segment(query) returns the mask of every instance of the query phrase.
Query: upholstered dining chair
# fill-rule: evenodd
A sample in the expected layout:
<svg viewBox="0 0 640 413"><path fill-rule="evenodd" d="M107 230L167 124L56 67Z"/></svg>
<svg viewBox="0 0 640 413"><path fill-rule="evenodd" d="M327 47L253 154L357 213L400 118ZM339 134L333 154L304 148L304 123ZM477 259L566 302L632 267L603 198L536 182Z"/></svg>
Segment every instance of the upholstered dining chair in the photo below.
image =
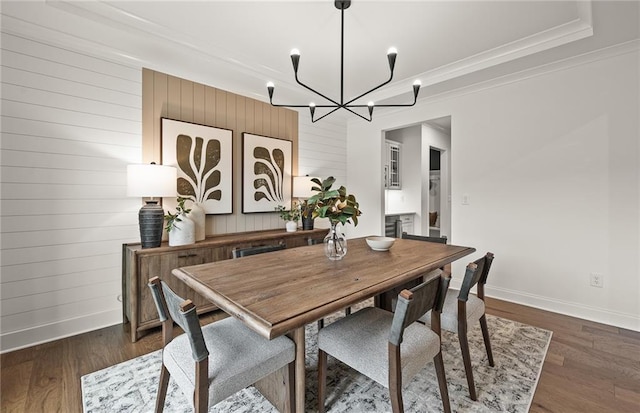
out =
<svg viewBox="0 0 640 413"><path fill-rule="evenodd" d="M233 258L237 258L275 251L285 249L287 245L283 244L275 244L273 245L266 245L250 247L242 248L234 248L232 252L233 254Z"/></svg>
<svg viewBox="0 0 640 413"><path fill-rule="evenodd" d="M376 307L367 307L336 321L318 332L318 409L320 413L324 412L325 405L327 366L327 354L332 356L389 389L392 407L392 411L396 413L404 411L402 395L403 384L408 382L427 364L433 359L435 365L444 411L450 413L450 404L441 350L439 317L451 276L447 273L445 277L436 276L410 290L404 290L399 294L395 314ZM433 313L431 328L415 321L429 310Z"/></svg>
<svg viewBox="0 0 640 413"><path fill-rule="evenodd" d="M165 283L155 276L148 282L162 323L163 342L162 361L155 412L163 412L170 375L174 379L197 413L207 412L209 406L213 406L226 398L278 370L283 369L285 386L284 391L285 411L289 412L293 410L295 344L289 338L282 336L272 340L265 339L248 328L232 316L201 327L193 303L180 297ZM173 322L183 329L184 333L173 338Z"/></svg>
<svg viewBox="0 0 640 413"><path fill-rule="evenodd" d="M484 293L484 288L494 256L490 251L482 257L467 266L464 278L459 292L450 289L447 293L441 316L441 327L445 330L457 333L463 359L470 397L474 402L477 398L468 341L468 329L471 324L479 321L489 364L493 367L494 363L485 312ZM421 320L428 325L431 321L429 312ZM470 291L474 285L477 285L477 295L471 294Z"/></svg>

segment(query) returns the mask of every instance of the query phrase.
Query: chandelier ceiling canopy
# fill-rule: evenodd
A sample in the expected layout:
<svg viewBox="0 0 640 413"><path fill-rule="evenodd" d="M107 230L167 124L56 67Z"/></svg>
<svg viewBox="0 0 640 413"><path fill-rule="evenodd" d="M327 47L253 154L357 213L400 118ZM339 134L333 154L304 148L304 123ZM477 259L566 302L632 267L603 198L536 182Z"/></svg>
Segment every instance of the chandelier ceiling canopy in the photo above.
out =
<svg viewBox="0 0 640 413"><path fill-rule="evenodd" d="M413 84L413 93L414 99L412 103L398 104L375 104L372 100L365 104L359 104L355 102L392 81L397 54L396 48L390 48L387 53L387 57L390 74L387 80L367 91L345 102L344 95L344 12L351 4L351 0L335 0L334 5L341 13L340 86L340 100L329 97L304 83L299 79L298 72L300 61L300 53L297 49L293 49L290 55L294 71L295 79L299 85L330 102L329 104L316 104L312 102L304 105L300 104L277 104L273 102L273 98L275 87L272 81L267 83L267 88L271 105L277 107L284 107L297 108L308 107L311 115L311 119L313 123L335 112L341 108L367 121L371 122L374 108L379 107L410 107L416 104L419 91L422 83L417 79ZM315 115L316 108L326 108L327 112L316 118ZM368 117L355 110L357 108L367 108Z"/></svg>

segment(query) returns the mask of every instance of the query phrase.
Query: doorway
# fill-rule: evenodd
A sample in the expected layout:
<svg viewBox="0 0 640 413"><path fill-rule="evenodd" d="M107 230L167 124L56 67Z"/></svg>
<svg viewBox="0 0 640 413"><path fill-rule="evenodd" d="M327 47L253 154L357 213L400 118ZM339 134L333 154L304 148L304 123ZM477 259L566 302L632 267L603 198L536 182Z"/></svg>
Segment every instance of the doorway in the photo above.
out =
<svg viewBox="0 0 640 413"><path fill-rule="evenodd" d="M399 219L403 221L403 231L419 235L450 237L451 227L450 180L451 138L451 117L447 116L387 131L383 134L386 146L390 142L400 147L399 166L399 185L391 187L387 185L384 192L384 212L385 232L389 232L388 226ZM388 173L388 160L383 169Z"/></svg>

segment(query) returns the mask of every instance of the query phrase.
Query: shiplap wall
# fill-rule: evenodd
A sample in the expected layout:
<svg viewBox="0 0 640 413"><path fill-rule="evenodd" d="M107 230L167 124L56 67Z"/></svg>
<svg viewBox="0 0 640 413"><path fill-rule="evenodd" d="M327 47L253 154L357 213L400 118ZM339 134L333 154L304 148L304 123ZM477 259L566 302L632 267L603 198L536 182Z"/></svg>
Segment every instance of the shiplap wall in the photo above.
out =
<svg viewBox="0 0 640 413"><path fill-rule="evenodd" d="M112 324L121 320L121 244L137 237L136 214L140 201L126 198L125 183L126 164L139 162L141 154L141 74L140 69L2 32L1 215L1 335L3 351Z"/></svg>
<svg viewBox="0 0 640 413"><path fill-rule="evenodd" d="M99 58L91 52L83 52L41 39L23 37L2 31L1 35L2 63L1 71L0 216L0 350L4 352L122 322L121 291L121 244L138 240L137 212L141 204L139 199L126 198L126 164L143 162L154 152L143 154L142 123L142 68ZM346 122L338 118L312 125L306 112L299 116L299 173L322 176L333 175L346 185ZM258 228L255 216L267 221L258 223L263 228L278 226L283 222L273 214L251 214L254 221L251 228ZM232 232L233 225L219 219L212 229L213 233ZM265 119L260 127L254 126L253 132L271 136L272 130Z"/></svg>

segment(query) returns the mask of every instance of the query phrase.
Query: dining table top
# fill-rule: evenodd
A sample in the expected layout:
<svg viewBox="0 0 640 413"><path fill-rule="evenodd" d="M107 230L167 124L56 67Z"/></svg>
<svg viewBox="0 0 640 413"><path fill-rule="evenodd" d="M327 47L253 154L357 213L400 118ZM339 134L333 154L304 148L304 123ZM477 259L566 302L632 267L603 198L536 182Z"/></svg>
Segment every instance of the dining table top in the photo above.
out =
<svg viewBox="0 0 640 413"><path fill-rule="evenodd" d="M387 251L373 251L363 238L348 239L346 256L342 260L332 261L325 256L323 244L288 249L236 259L226 260L174 269L172 273L201 295L229 314L241 319L245 324L268 339L274 338L345 308L394 288L474 252L476 248L396 238L394 245Z"/></svg>

